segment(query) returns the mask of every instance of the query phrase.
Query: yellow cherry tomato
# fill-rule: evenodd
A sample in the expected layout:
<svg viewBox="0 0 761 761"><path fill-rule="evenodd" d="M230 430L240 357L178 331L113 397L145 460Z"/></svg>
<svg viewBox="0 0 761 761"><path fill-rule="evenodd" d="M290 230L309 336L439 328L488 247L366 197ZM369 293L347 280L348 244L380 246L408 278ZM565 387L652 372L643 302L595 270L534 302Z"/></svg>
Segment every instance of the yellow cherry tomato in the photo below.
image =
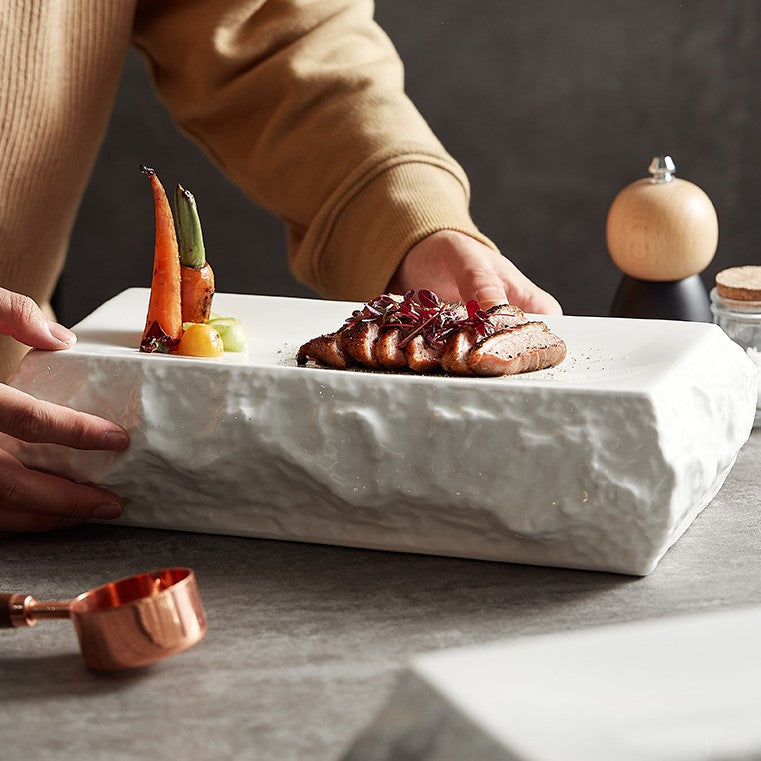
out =
<svg viewBox="0 0 761 761"><path fill-rule="evenodd" d="M193 323L185 329L175 353L186 356L205 357L221 357L224 352L223 342L218 331L209 324Z"/></svg>

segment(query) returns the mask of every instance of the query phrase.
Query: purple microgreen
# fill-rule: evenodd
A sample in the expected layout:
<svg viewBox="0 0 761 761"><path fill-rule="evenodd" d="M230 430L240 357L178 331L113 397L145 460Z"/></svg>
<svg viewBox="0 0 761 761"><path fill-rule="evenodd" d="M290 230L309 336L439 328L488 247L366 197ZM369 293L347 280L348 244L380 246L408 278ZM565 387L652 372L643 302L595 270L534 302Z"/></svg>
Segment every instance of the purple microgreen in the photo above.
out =
<svg viewBox="0 0 761 761"><path fill-rule="evenodd" d="M417 303L415 303L413 294L409 291L404 300L408 303L408 313L415 316L415 321L410 330L399 344L401 349L417 335L421 334L426 342L432 346L441 342L442 332L445 326L446 320L445 314L449 308L435 292L425 289L420 289L417 293Z"/></svg>
<svg viewBox="0 0 761 761"><path fill-rule="evenodd" d="M436 293L426 289L420 289L418 292L418 301L423 308L428 309L438 309L442 307L442 302L440 298Z"/></svg>
<svg viewBox="0 0 761 761"><path fill-rule="evenodd" d="M478 302L474 300L469 300L466 305L468 316L468 324L476 330L479 335L483 337L492 333L495 328L490 320L490 316L479 306Z"/></svg>
<svg viewBox="0 0 761 761"><path fill-rule="evenodd" d="M174 348L180 343L179 339L172 339L163 329L157 321L154 321L142 340L139 349L141 352L152 353L156 352L161 353L167 353Z"/></svg>
<svg viewBox="0 0 761 761"><path fill-rule="evenodd" d="M433 315L424 319L407 334L399 343L399 348L403 348L418 334L423 333L423 337L428 340L430 332L429 330L426 334L426 328L429 328L432 322L437 318Z"/></svg>
<svg viewBox="0 0 761 761"><path fill-rule="evenodd" d="M407 296L400 301L398 297L387 294L383 294L366 303L361 310L355 310L345 323L348 327L360 323L378 322L382 325L405 325L418 317L412 315L407 302Z"/></svg>
<svg viewBox="0 0 761 761"><path fill-rule="evenodd" d="M434 292L427 289L421 289L417 291L410 290L401 297L388 294L382 294L368 302L359 310L355 310L345 322L345 327L374 322L384 326L394 326L402 329L402 337L399 343L401 349L420 334L431 348L441 347L457 329L472 328L483 338L495 332L496 327L490 315L474 300L468 301L463 309L460 303L450 304L445 302Z"/></svg>

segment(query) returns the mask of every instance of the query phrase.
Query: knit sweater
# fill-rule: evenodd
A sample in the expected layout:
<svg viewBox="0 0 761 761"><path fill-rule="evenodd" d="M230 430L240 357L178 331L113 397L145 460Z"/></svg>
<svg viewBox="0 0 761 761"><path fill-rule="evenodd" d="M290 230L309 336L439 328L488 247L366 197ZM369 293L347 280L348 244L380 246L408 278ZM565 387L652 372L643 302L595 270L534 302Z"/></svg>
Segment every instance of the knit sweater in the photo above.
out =
<svg viewBox="0 0 761 761"><path fill-rule="evenodd" d="M388 38L373 21L371 0L28 0L8 0L0 5L0 187L3 195L0 205L0 286L29 295L41 305L47 305L62 268L73 224L110 116L127 49L133 43L147 56L158 93L178 124L251 199L279 216L287 224L290 266L295 276L326 297L360 300L382 292L407 250L430 233L444 229L459 230L487 243L468 214L469 188L463 171L440 144L404 93L402 65ZM0 378L9 376L24 348L4 336L0 345Z"/></svg>

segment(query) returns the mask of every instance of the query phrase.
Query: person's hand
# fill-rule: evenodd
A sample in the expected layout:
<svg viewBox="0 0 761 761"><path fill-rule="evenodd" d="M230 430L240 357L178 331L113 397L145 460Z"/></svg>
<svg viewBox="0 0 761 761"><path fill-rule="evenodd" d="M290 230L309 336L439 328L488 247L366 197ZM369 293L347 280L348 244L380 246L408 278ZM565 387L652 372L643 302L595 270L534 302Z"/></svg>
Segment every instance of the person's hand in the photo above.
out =
<svg viewBox="0 0 761 761"><path fill-rule="evenodd" d="M88 517L117 518L122 512L120 499L113 493L90 485L78 484L57 476L28 469L12 454L19 441L54 443L80 449L122 451L129 445L127 432L115 424L94 416L40 400L0 383L0 433L0 482L0 532L34 532L75 526ZM0 287L0 333L12 336L26 345L45 350L67 349L76 342L76 336L63 326L48 319L31 299Z"/></svg>
<svg viewBox="0 0 761 761"><path fill-rule="evenodd" d="M389 284L390 292L404 293L408 290L424 288L434 291L444 300L466 302L474 298L484 310L501 303L510 303L528 312L546 314L562 314L561 306L551 295L538 287L524 275L504 256L464 233L444 230L430 235L414 246L405 257Z"/></svg>

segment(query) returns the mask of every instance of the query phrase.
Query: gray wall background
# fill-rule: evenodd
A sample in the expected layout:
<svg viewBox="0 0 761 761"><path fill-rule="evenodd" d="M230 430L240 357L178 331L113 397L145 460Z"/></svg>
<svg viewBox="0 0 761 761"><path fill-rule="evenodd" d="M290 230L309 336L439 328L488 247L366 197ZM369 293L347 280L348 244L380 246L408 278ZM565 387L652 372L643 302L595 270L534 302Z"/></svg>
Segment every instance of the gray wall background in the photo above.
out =
<svg viewBox="0 0 761 761"><path fill-rule="evenodd" d="M678 174L700 185L714 201L720 222L719 250L704 277L708 283L719 269L736 264L761 263L761 183L758 178L761 154L761 2L750 0L376 0L376 18L395 43L406 65L407 90L453 156L467 169L473 188L472 211L477 224L534 280L555 294L569 314L606 314L620 275L605 252L604 227L608 208L619 189L645 174L651 155L668 152L676 159ZM179 134L153 92L143 60L135 52L128 58L112 122L73 234L69 259L55 298L61 321L72 325L104 300L129 286L150 284L153 238L151 199L137 165L155 165L168 186L179 180L196 193L219 290L302 296L312 294L289 275L281 223L250 203L216 169L194 145Z"/></svg>

